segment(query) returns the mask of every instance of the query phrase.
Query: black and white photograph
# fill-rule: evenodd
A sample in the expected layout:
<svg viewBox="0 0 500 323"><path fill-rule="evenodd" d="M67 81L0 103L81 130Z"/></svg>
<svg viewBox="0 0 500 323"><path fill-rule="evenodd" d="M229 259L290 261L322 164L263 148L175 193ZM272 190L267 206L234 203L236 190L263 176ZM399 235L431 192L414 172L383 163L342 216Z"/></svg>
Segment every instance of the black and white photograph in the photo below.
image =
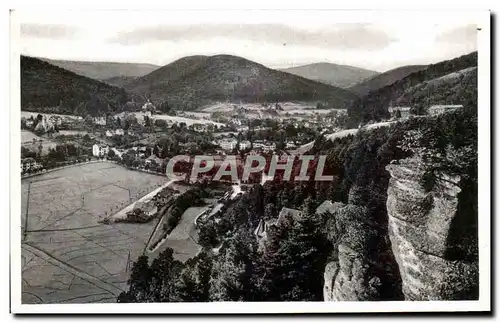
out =
<svg viewBox="0 0 500 323"><path fill-rule="evenodd" d="M149 10L30 10L11 10L11 242L11 299L13 312L20 313L146 313L324 313L359 312L490 311L490 117L490 13L486 11L435 12L357 11L242 11L226 12Z"/></svg>

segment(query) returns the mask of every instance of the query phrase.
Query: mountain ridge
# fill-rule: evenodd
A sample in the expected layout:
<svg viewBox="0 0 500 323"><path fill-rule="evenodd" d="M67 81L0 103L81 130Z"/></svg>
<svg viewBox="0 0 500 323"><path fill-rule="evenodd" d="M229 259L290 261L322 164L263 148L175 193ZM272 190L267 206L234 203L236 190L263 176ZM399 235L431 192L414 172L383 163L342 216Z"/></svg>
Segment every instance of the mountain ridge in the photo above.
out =
<svg viewBox="0 0 500 323"><path fill-rule="evenodd" d="M160 67L154 64L142 63L125 63L119 62L99 61L95 62L91 61L57 60L52 59L37 57L39 59L59 67L73 72L77 74L102 81L114 77L139 77L149 73Z"/></svg>

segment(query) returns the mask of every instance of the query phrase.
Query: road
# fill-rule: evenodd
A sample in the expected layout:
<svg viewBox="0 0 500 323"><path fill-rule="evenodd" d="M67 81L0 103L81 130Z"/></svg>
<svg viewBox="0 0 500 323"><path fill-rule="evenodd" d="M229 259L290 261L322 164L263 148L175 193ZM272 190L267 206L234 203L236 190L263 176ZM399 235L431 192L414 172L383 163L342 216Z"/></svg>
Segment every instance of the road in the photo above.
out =
<svg viewBox="0 0 500 323"><path fill-rule="evenodd" d="M134 210L133 209L137 202L141 202L147 201L151 199L162 190L175 182L177 180L172 180L158 188L145 195L138 200L128 205L111 216L110 219L126 219L127 217L127 213Z"/></svg>

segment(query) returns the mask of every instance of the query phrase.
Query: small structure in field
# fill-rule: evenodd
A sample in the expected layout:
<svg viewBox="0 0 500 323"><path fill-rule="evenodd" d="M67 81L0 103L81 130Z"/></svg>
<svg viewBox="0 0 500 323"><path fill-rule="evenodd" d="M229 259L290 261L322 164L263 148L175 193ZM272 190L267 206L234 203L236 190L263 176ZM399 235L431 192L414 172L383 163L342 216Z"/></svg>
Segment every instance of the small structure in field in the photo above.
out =
<svg viewBox="0 0 500 323"><path fill-rule="evenodd" d="M407 119L410 117L411 113L410 114L411 107L409 106L397 106L393 107L390 107L389 106L388 111L390 114L392 119Z"/></svg>

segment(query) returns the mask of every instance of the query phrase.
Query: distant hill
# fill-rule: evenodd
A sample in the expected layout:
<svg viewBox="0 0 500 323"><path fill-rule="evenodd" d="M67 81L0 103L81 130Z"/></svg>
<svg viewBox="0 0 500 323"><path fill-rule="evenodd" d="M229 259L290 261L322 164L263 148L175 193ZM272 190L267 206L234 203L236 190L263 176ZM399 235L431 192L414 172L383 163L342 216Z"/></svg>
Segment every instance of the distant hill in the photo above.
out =
<svg viewBox="0 0 500 323"><path fill-rule="evenodd" d="M39 58L54 65L73 72L80 75L99 80L103 80L115 77L138 77L143 76L159 68L159 66L150 64L132 63L102 62L79 61L57 60L43 58Z"/></svg>
<svg viewBox="0 0 500 323"><path fill-rule="evenodd" d="M102 81L111 85L117 86L120 87L124 87L136 79L136 77L128 76L116 76L111 78L103 79Z"/></svg>
<svg viewBox="0 0 500 323"><path fill-rule="evenodd" d="M125 90L99 81L76 74L72 72L53 65L45 61L33 57L21 56L21 110L52 113L71 114L84 115L88 114L95 115L104 113L121 111L123 105L131 99Z"/></svg>
<svg viewBox="0 0 500 323"><path fill-rule="evenodd" d="M374 91L386 86L390 85L395 82L407 76L412 73L417 72L426 68L426 65L410 65L396 68L380 74L375 75L364 80L353 86L349 87L350 90L362 96L367 94L371 91Z"/></svg>
<svg viewBox="0 0 500 323"><path fill-rule="evenodd" d="M271 69L262 65L240 57L225 55L218 55L214 56L195 56L185 57L156 70L125 85L127 90L150 97L154 100L165 100L169 103L185 109L195 109L207 103L224 101L239 102L314 101L327 101L335 108L347 108L357 96L349 91L287 73Z"/></svg>
<svg viewBox="0 0 500 323"><path fill-rule="evenodd" d="M332 85L341 88L347 88L366 79L379 74L380 73L374 71L351 66L326 63L315 63L306 65L283 69L279 69L282 71L303 77L309 79Z"/></svg>
<svg viewBox="0 0 500 323"><path fill-rule="evenodd" d="M371 92L357 100L348 110L349 119L354 124L371 120L378 120L388 117L388 107L392 105L410 105L418 111L424 109L429 105L446 103L447 104L459 104L476 106L477 96L477 68L477 51L454 59L428 65L425 69L415 72L392 84Z"/></svg>

